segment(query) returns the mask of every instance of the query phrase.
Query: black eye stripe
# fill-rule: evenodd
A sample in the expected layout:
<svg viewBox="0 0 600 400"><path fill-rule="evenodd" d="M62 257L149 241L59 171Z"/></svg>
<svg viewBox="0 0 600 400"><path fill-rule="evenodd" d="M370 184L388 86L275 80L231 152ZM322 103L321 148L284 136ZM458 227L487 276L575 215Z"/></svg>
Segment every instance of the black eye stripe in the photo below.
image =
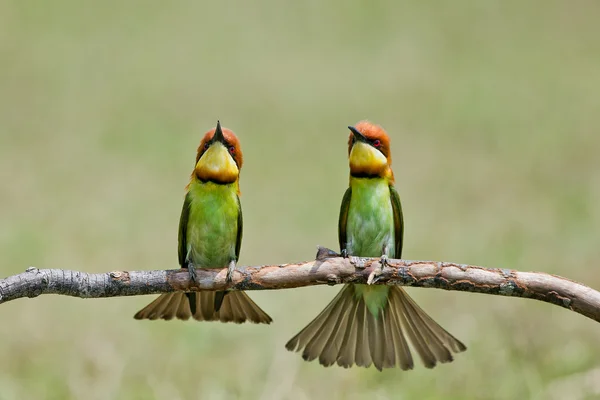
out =
<svg viewBox="0 0 600 400"><path fill-rule="evenodd" d="M205 143L204 148L204 149L208 149L211 145L215 143L214 135L212 139ZM232 146L226 139L224 144L222 141L221 143L227 148L228 148Z"/></svg>
<svg viewBox="0 0 600 400"><path fill-rule="evenodd" d="M375 142L379 141L379 143L378 143L381 148L382 144L381 140L377 139L367 139L369 144L373 145L375 148ZM351 144L354 145L356 143L356 139L357 138L353 137L351 139Z"/></svg>

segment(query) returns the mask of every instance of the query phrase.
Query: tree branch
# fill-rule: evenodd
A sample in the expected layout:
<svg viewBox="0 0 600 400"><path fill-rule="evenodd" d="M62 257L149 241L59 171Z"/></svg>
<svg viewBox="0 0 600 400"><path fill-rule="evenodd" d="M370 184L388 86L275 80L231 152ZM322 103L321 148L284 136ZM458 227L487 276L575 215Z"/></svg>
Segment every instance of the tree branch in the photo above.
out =
<svg viewBox="0 0 600 400"><path fill-rule="evenodd" d="M375 274L381 269L380 258L342 258L330 250L320 248L317 260L292 264L274 265L238 268L231 283L225 283L226 269L197 269L198 284L191 283L187 270L123 271L95 274L69 270L28 268L26 272L0 280L0 303L24 297L36 297L42 294L57 294L83 298L94 298L154 294L178 291L217 290L231 289L236 290L261 290L284 289L323 284L333 285L343 283L365 283L376 275L374 284L382 284L432 288L536 299L566 308L600 322L600 292L568 279L540 272L522 272L505 269L495 269L447 262L417 261L389 259L380 274Z"/></svg>

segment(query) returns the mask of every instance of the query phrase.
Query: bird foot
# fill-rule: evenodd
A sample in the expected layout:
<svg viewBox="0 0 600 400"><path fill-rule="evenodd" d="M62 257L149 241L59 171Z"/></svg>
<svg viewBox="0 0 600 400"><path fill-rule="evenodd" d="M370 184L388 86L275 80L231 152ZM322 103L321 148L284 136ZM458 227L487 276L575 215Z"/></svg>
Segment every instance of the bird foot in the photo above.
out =
<svg viewBox="0 0 600 400"><path fill-rule="evenodd" d="M233 274L236 268L236 262L233 260L229 263L226 278L226 283L231 283L233 279Z"/></svg>
<svg viewBox="0 0 600 400"><path fill-rule="evenodd" d="M383 254L380 258L380 263L382 271L384 267L389 265L388 262L388 256L385 254Z"/></svg>
<svg viewBox="0 0 600 400"><path fill-rule="evenodd" d="M367 284L370 285L374 283L378 280L379 276L382 275L384 267L389 265L388 264L388 259L387 255L383 254L380 259L380 265L371 272L367 280Z"/></svg>
<svg viewBox="0 0 600 400"><path fill-rule="evenodd" d="M196 270L193 264L189 262L187 267L190 279L193 283L197 283L197 275Z"/></svg>

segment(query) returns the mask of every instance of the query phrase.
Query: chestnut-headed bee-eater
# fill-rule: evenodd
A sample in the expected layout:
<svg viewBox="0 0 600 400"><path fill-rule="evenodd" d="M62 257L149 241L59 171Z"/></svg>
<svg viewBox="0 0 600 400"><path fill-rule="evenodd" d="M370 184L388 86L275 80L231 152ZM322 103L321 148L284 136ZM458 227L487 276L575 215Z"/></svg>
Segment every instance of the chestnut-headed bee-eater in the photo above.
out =
<svg viewBox="0 0 600 400"><path fill-rule="evenodd" d="M355 364L365 368L372 364L379 370L398 366L404 370L413 369L413 360L408 345L407 336L426 367L431 368L438 362L449 362L453 360L451 352L462 352L467 348L432 319L398 286L348 284L316 318L285 345L291 351L304 349L302 356L308 361L318 358L321 365L328 366L335 364L347 368ZM394 187L394 177L391 167L390 138L380 126L362 120L354 127L350 126L349 149L350 183L342 201L338 230L342 255L359 257L381 257L384 265L387 258L400 258L403 244L403 217L399 195Z"/></svg>
<svg viewBox="0 0 600 400"><path fill-rule="evenodd" d="M238 138L231 130L221 127L219 121L216 127L205 134L197 150L196 162L187 189L179 224L178 255L180 267L188 269L192 280L196 280L195 267L212 268L228 268L227 278L230 280L239 256L242 238L242 212L239 197L239 176L243 158ZM273 320L242 291L200 291L187 293L181 292L164 294L134 315L136 319L161 319L169 320L176 317L185 321L191 317L200 321L214 321L242 323L248 320L255 323L269 323Z"/></svg>

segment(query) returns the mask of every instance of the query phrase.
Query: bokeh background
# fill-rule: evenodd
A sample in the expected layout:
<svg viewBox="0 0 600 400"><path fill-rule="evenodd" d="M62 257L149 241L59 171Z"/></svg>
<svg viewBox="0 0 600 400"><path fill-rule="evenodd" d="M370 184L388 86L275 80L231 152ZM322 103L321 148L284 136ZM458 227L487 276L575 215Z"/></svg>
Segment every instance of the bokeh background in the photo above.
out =
<svg viewBox="0 0 600 400"><path fill-rule="evenodd" d="M403 199L406 223L405 258L441 260L561 274L599 289L600 227L600 6L599 2L528 1L433 2L409 1L198 2L186 1L29 1L0 1L0 277L18 273L31 266L101 272L119 269L175 269L177 226L184 190L201 135L219 120L239 134L246 161L241 180L245 228L240 264L251 265L311 260L317 244L337 248L337 211L347 183L346 126L366 118L383 125L391 135L397 187ZM450 363L428 371L419 364L414 371L324 368L284 349L284 343L319 312L340 288L318 287L250 294L276 320L271 326L135 321L131 316L155 296L90 300L51 296L0 305L0 399L364 399L526 399L580 399L600 397L600 325L570 311L529 300L425 289L408 290L436 320L466 343L469 349Z"/></svg>

